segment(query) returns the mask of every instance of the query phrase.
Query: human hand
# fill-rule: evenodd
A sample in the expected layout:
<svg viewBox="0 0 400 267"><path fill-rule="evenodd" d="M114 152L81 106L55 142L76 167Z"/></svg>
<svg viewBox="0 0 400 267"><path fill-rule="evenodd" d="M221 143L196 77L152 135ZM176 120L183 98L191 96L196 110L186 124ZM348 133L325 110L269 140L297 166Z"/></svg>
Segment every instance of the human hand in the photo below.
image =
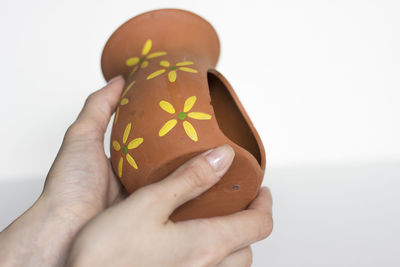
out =
<svg viewBox="0 0 400 267"><path fill-rule="evenodd" d="M183 266L187 267L220 266L239 267L250 266L252 260L250 244L267 237L272 230L272 200L268 189L263 187L258 196L246 210L227 216L191 220L174 223L168 219L171 213L179 206L203 193L217 182L231 165L234 155L233 148L225 145L206 152L187 162L162 181L143 187L116 205L108 209L92 220L81 230L73 244L67 266L155 266L172 267Z"/></svg>
<svg viewBox="0 0 400 267"><path fill-rule="evenodd" d="M111 116L118 102L123 89L124 81L122 77L118 76L110 81L104 88L90 95L77 119L68 129L59 152L47 176L43 192L34 205L0 234L0 266L46 266L63 265L71 243L79 229L94 216L112 204L124 198L124 190L112 170L110 162L104 153L104 135Z"/></svg>

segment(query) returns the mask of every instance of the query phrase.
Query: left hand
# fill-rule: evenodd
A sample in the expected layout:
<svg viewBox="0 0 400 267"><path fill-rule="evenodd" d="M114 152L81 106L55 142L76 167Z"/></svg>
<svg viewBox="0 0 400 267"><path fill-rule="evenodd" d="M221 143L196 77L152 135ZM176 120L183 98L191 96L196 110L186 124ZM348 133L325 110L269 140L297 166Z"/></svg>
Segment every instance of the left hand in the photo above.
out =
<svg viewBox="0 0 400 267"><path fill-rule="evenodd" d="M110 119L119 101L124 85L124 79L120 75L110 81L105 87L93 93L88 97L82 110L77 119L68 129L59 152L47 176L44 189L41 195L34 205L1 233L0 238L0 266L26 266L52 266L64 263L67 256L70 244L78 231L93 217L112 204L124 198L126 194L119 181L114 174L109 160L104 151L104 134Z"/></svg>

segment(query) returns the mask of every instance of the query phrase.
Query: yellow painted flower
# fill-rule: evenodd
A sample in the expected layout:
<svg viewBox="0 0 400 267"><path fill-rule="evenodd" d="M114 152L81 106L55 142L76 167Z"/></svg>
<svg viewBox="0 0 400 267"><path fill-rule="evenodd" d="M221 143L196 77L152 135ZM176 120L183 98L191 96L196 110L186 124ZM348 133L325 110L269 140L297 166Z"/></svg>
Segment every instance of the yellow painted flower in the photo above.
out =
<svg viewBox="0 0 400 267"><path fill-rule="evenodd" d="M138 69L140 65L140 68L146 68L149 64L148 60L154 58L166 55L168 53L164 51L152 52L154 53L149 53L151 49L152 45L152 41L150 39L146 41L144 46L142 50L142 56L140 57L131 57L126 60L126 65L133 68L130 73L130 75L133 75Z"/></svg>
<svg viewBox="0 0 400 267"><path fill-rule="evenodd" d="M135 81L132 81L127 87L122 94L118 105L116 109L115 114L114 124L116 124L119 116L120 107L125 105L129 103L129 99L124 96L126 96L128 92L132 87L135 83Z"/></svg>
<svg viewBox="0 0 400 267"><path fill-rule="evenodd" d="M165 69L161 69L154 72L150 74L147 78L147 80L154 78L164 73L169 69L168 76L170 82L175 82L177 77L177 71L178 69L182 71L193 73L198 73L198 71L192 68L186 67L185 66L191 65L195 64L191 61L185 61L179 62L172 66L169 61L164 60L160 62L161 67L162 66L166 68Z"/></svg>
<svg viewBox="0 0 400 267"><path fill-rule="evenodd" d="M143 138L136 138L131 141L127 144L127 142L131 129L132 124L128 123L124 131L123 135L122 146L121 145L118 141L114 140L112 143L112 145L115 151L121 151L122 153L118 163L118 175L121 179L122 175L123 163L124 162L123 157L125 157L128 162L133 168L138 169L138 168L137 164L133 158L128 152L128 150L134 149L140 146L143 142Z"/></svg>
<svg viewBox="0 0 400 267"><path fill-rule="evenodd" d="M163 136L175 127L178 121L176 120L178 119L183 121L183 127L188 137L192 139L193 141L197 142L198 138L196 130L190 122L186 120L188 117L193 119L202 120L211 120L211 115L201 112L189 112L195 104L196 100L196 96L192 96L187 98L184 104L184 107L182 112L177 113L177 119L172 119L166 122L159 131L159 136ZM176 114L175 110L172 104L168 102L163 100L159 104L162 109L167 112L171 114Z"/></svg>

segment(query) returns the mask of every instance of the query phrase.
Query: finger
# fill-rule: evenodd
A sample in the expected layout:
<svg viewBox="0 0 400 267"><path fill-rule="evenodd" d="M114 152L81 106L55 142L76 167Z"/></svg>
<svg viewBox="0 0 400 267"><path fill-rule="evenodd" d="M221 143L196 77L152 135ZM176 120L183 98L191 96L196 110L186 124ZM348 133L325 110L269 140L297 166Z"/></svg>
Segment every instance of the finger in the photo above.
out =
<svg viewBox="0 0 400 267"><path fill-rule="evenodd" d="M158 201L152 208L155 214L163 220L167 220L170 214L178 207L190 200L200 195L214 185L223 176L230 166L234 157L234 150L228 145L222 145L222 146L212 149L190 160L181 166L165 179L157 183L144 187L141 193L146 194L152 199ZM154 206L158 208L153 209Z"/></svg>
<svg viewBox="0 0 400 267"><path fill-rule="evenodd" d="M234 252L223 259L217 266L218 267L250 267L252 263L252 251L250 246L246 247Z"/></svg>
<svg viewBox="0 0 400 267"><path fill-rule="evenodd" d="M101 89L91 94L87 99L77 119L69 130L70 132L72 128L74 133L84 136L90 133L94 134L102 139L107 128L110 118L114 111L119 101L124 85L124 80L121 76L117 76L109 81L107 85Z"/></svg>
<svg viewBox="0 0 400 267"><path fill-rule="evenodd" d="M190 228L193 235L202 241L202 246L211 247L219 250L221 255L226 255L260 240L264 239L270 235L273 226L272 215L272 198L269 189L265 187L263 187L256 198L251 204L247 210L241 211L230 215L210 218L201 220L203 226L201 231L199 231L198 226L200 226L193 221L181 222L180 225Z"/></svg>

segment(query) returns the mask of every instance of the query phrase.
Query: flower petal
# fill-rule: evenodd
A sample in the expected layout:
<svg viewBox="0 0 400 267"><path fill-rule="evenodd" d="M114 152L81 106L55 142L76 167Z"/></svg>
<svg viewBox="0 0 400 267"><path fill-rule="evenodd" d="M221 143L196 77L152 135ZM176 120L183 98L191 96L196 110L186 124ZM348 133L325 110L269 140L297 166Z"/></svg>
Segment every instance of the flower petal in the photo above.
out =
<svg viewBox="0 0 400 267"><path fill-rule="evenodd" d="M121 105L125 105L129 102L128 98L123 98L122 100L121 98L120 105L123 106Z"/></svg>
<svg viewBox="0 0 400 267"><path fill-rule="evenodd" d="M142 51L142 55L147 55L150 51L152 46L152 42L149 38L149 40L147 40L144 46Z"/></svg>
<svg viewBox="0 0 400 267"><path fill-rule="evenodd" d="M189 114L188 112L188 117L195 119L202 120L207 120L211 119L212 116L206 113L200 112L190 112Z"/></svg>
<svg viewBox="0 0 400 267"><path fill-rule="evenodd" d="M198 139L196 131L191 123L187 121L184 121L183 124L183 126L187 135L194 141L197 142L198 140Z"/></svg>
<svg viewBox="0 0 400 267"><path fill-rule="evenodd" d="M162 70L158 70L154 72L149 75L148 75L146 79L148 80L156 77L162 74L167 70L163 69L160 69Z"/></svg>
<svg viewBox="0 0 400 267"><path fill-rule="evenodd" d="M146 68L149 64L150 63L146 60L142 62L141 67L142 68Z"/></svg>
<svg viewBox="0 0 400 267"><path fill-rule="evenodd" d="M118 175L121 179L122 175L123 160L123 157L120 157L118 165Z"/></svg>
<svg viewBox="0 0 400 267"><path fill-rule="evenodd" d="M166 60L162 60L161 62L160 60L160 65L164 67L169 67L170 65L170 63Z"/></svg>
<svg viewBox="0 0 400 267"><path fill-rule="evenodd" d="M115 113L114 124L116 124L119 116L120 106L118 106Z"/></svg>
<svg viewBox="0 0 400 267"><path fill-rule="evenodd" d="M126 158L128 162L133 168L138 169L138 167L135 161L129 153L128 155L127 153Z"/></svg>
<svg viewBox="0 0 400 267"><path fill-rule="evenodd" d="M143 142L143 138L135 138L135 139L131 141L128 145L128 149L132 149L136 148L142 144Z"/></svg>
<svg viewBox="0 0 400 267"><path fill-rule="evenodd" d="M135 65L131 71L129 75L130 77L132 75L138 70L139 66L137 65Z"/></svg>
<svg viewBox="0 0 400 267"><path fill-rule="evenodd" d="M154 52L149 54L147 57L147 59L150 59L166 55L168 53L164 51L157 51L159 52Z"/></svg>
<svg viewBox="0 0 400 267"><path fill-rule="evenodd" d="M166 101L162 100L159 104L162 109L171 114L174 114L175 112L175 110L172 104Z"/></svg>
<svg viewBox="0 0 400 267"><path fill-rule="evenodd" d="M188 112L193 106L195 103L197 98L195 97L197 96L192 96L188 98L187 98L184 104L184 112Z"/></svg>
<svg viewBox="0 0 400 267"><path fill-rule="evenodd" d="M179 62L175 65L178 66L185 66L194 64L194 62L190 61L182 61L184 62Z"/></svg>
<svg viewBox="0 0 400 267"><path fill-rule="evenodd" d="M162 126L162 127L159 132L159 136L163 136L169 132L170 130L174 128L177 123L177 120L176 119L172 119L168 121Z"/></svg>
<svg viewBox="0 0 400 267"><path fill-rule="evenodd" d="M168 74L169 81L171 82L175 82L176 80L177 75L175 70L171 70Z"/></svg>
<svg viewBox="0 0 400 267"><path fill-rule="evenodd" d="M194 73L198 73L198 71L194 69L186 67L179 67L180 70L187 72Z"/></svg>
<svg viewBox="0 0 400 267"><path fill-rule="evenodd" d="M113 147L115 151L119 151L121 148L121 147L118 141L114 140L112 143Z"/></svg>
<svg viewBox="0 0 400 267"><path fill-rule="evenodd" d="M126 65L128 66L131 66L136 65L139 61L140 60L139 57L130 57L132 58L128 58L126 61Z"/></svg>
<svg viewBox="0 0 400 267"><path fill-rule="evenodd" d="M123 144L125 144L127 140L130 133L131 127L131 123L128 123L125 129L123 136Z"/></svg>
<svg viewBox="0 0 400 267"><path fill-rule="evenodd" d="M121 98L125 97L128 92L132 87L135 83L135 81L132 81L126 88L123 93L122 92Z"/></svg>

